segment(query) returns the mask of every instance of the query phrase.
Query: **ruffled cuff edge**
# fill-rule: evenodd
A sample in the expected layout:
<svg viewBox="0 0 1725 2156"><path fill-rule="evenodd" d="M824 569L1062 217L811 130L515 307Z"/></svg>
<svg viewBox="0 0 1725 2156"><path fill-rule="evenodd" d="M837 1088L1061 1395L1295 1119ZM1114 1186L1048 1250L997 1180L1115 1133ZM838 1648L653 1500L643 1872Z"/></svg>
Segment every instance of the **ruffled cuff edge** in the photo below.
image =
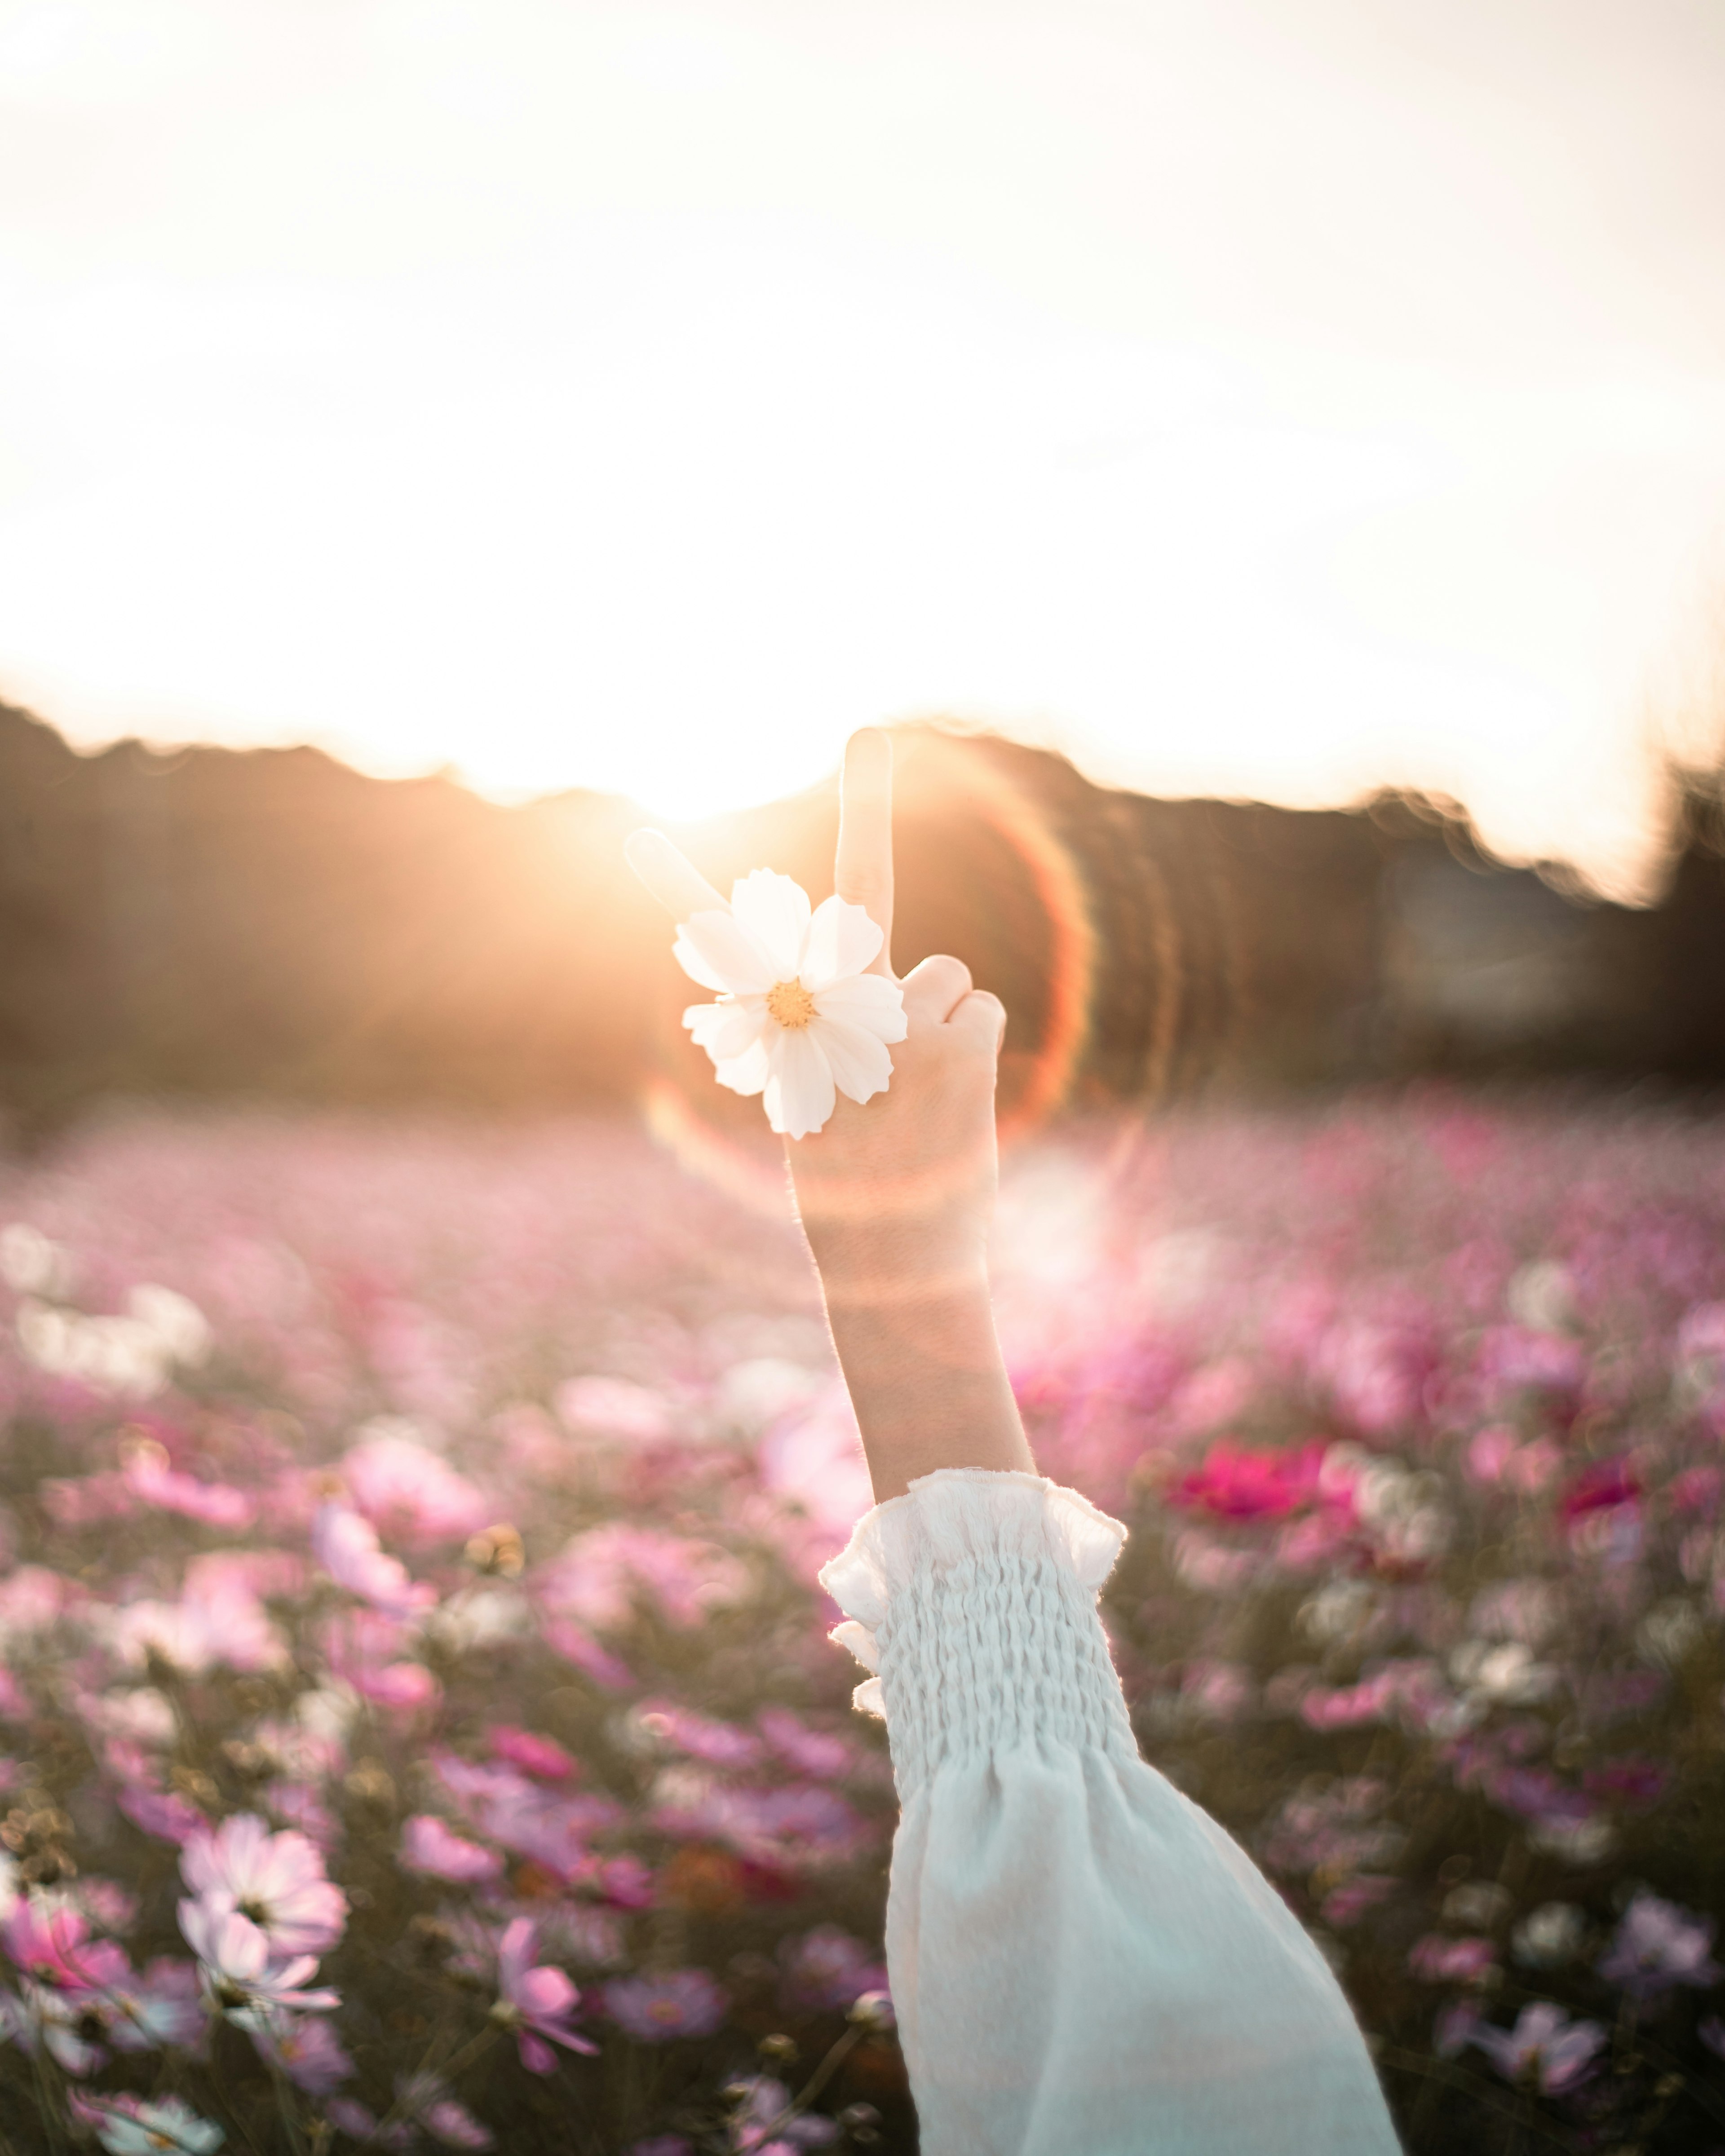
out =
<svg viewBox="0 0 1725 2156"><path fill-rule="evenodd" d="M819 1582L847 1616L829 1635L872 1672L880 1667L875 1632L885 1618L892 1594L922 1564L947 1565L978 1557L1050 1557L1069 1568L1081 1586L1099 1591L1116 1563L1128 1531L1079 1493L1028 1471L955 1468L940 1470L911 1481L906 1493L875 1507L858 1522L845 1549L820 1569ZM884 1714L877 1675L856 1688L854 1702L860 1712Z"/></svg>

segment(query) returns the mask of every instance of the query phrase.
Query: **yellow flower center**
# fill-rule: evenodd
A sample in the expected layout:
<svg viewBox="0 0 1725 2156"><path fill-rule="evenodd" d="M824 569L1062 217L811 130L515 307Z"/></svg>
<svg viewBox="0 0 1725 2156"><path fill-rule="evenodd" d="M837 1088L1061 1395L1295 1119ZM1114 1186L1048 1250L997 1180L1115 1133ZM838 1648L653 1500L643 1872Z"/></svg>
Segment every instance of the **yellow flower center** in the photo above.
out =
<svg viewBox="0 0 1725 2156"><path fill-rule="evenodd" d="M806 1027L816 1014L814 996L797 980L778 982L767 994L767 1005L769 1014L779 1024L788 1029L799 1029Z"/></svg>

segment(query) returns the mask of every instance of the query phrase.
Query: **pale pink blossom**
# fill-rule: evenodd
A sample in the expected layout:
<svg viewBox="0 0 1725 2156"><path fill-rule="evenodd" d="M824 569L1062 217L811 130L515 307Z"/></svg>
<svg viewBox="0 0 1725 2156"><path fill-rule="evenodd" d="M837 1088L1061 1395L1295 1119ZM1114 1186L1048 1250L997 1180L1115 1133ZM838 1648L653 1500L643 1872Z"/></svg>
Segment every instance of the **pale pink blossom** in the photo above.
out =
<svg viewBox="0 0 1725 2156"><path fill-rule="evenodd" d="M643 2043L660 2043L712 2034L723 2022L727 2010L725 1996L709 1974L700 1969L685 1969L617 1979L606 1984L603 1994L607 2011L624 2031Z"/></svg>
<svg viewBox="0 0 1725 2156"><path fill-rule="evenodd" d="M433 1451L403 1431L385 1428L365 1437L343 1456L336 1466L354 1508L371 1522L379 1534L398 1543L417 1546L464 1538L485 1525L490 1514L483 1492Z"/></svg>
<svg viewBox="0 0 1725 2156"><path fill-rule="evenodd" d="M1594 2058L1606 2041L1606 2031L1596 2022L1571 2020L1558 2005L1540 2001L1524 2006L1512 2030L1505 2031L1482 2024L1475 2028L1471 2040L1486 2054L1507 2080L1536 2086L1543 2094L1557 2094L1574 2087L1587 2073Z"/></svg>
<svg viewBox="0 0 1725 2156"><path fill-rule="evenodd" d="M259 2017L250 2027L251 2040L262 2057L296 2086L315 2096L327 2096L354 2071L353 2062L329 2023L315 2014L282 2012Z"/></svg>
<svg viewBox="0 0 1725 2156"><path fill-rule="evenodd" d="M259 1928L273 1956L318 1955L338 1941L346 1926L347 1897L327 1877L321 1853L305 1835L290 1830L272 1833L266 1820L253 1813L234 1815L216 1829L195 1834L182 1849L181 1876L198 1897L227 1895L239 1912Z"/></svg>
<svg viewBox="0 0 1725 2156"><path fill-rule="evenodd" d="M503 1860L498 1853L455 1835L433 1815L414 1815L403 1822L399 1862L408 1871L453 1881L469 1883L497 1878L503 1870Z"/></svg>
<svg viewBox="0 0 1725 2156"><path fill-rule="evenodd" d="M382 1552L376 1528L362 1514L330 1501L319 1507L312 1527L312 1550L317 1563L331 1578L388 1617L404 1619L420 1615L436 1601L435 1590L428 1584L414 1584L399 1560Z"/></svg>
<svg viewBox="0 0 1725 2156"><path fill-rule="evenodd" d="M179 1928L198 1960L205 1995L213 2010L249 2030L280 2012L327 2012L339 2005L338 1994L331 1989L311 1990L305 1988L317 1970L317 1958L307 1953L280 1961L272 1958L265 1933L236 1907L230 1895L213 1891L195 1900L183 1899L178 1903Z"/></svg>

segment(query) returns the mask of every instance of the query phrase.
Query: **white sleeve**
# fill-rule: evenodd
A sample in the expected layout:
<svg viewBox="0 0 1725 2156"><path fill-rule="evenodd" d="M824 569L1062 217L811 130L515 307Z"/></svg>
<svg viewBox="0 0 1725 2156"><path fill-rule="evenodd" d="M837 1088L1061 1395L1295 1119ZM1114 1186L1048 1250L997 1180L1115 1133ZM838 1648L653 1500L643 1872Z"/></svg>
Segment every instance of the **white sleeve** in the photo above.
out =
<svg viewBox="0 0 1725 2156"><path fill-rule="evenodd" d="M821 1579L850 1620L834 1633L879 1676L858 1689L858 1706L885 1712L901 1811L892 1858L886 1936L889 1973L926 2156L1395 2156L1398 2144L1362 2036L1330 1969L1286 1905L1225 1832L1140 1758L1095 1604L1126 1531L1077 1495L1028 1473L949 1469L923 1478L866 1517Z"/></svg>

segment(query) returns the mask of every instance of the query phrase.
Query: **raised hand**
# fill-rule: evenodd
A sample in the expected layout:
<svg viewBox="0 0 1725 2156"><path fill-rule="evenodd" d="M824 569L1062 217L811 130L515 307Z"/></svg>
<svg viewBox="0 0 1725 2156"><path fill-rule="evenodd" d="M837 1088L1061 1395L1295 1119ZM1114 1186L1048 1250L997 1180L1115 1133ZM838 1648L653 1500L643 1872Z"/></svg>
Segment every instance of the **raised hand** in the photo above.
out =
<svg viewBox="0 0 1725 2156"><path fill-rule="evenodd" d="M987 1286L987 1243L997 1175L993 1095L1006 1013L996 997L975 988L963 962L943 956L925 958L902 982L907 1036L893 1048L891 1086L861 1105L842 1097L820 1131L787 1143L799 1216L819 1271L836 1346L860 1419L877 1496L897 1494L914 1476L953 1465L1029 1469L1032 1466L995 1341ZM891 741L867 728L851 737L845 762L834 884L839 898L863 906L884 933L870 970L890 977L893 896ZM662 834L639 832L625 850L634 870L678 921L726 903Z"/></svg>

